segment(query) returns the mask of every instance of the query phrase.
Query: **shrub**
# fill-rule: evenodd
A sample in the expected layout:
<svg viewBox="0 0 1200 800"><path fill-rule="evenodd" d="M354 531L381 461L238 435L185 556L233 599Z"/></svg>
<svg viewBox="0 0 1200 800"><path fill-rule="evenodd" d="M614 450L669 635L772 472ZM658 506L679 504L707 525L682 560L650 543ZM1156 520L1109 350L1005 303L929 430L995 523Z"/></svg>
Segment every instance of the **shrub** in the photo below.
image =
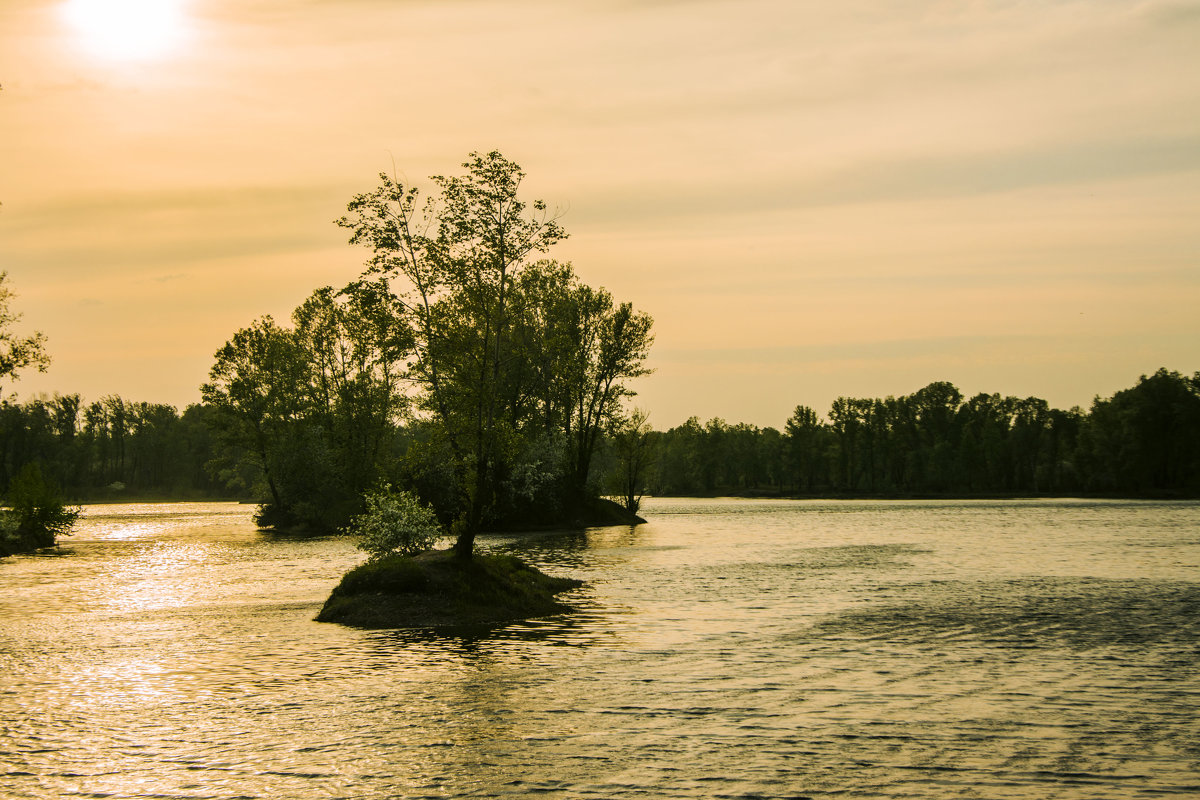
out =
<svg viewBox="0 0 1200 800"><path fill-rule="evenodd" d="M0 509L0 558L24 551L18 530L19 524L14 513L6 509Z"/></svg>
<svg viewBox="0 0 1200 800"><path fill-rule="evenodd" d="M36 463L30 463L23 467L13 479L9 488L7 505L9 509L4 511L0 527L0 552L5 549L11 552L27 552L56 545L58 536L68 535L80 513L80 509L66 507L53 486L45 479Z"/></svg>
<svg viewBox="0 0 1200 800"><path fill-rule="evenodd" d="M366 511L353 518L345 532L359 536L358 548L368 553L372 562L394 553L410 555L432 548L443 532L432 509L424 505L412 493L395 491L389 485L365 496Z"/></svg>

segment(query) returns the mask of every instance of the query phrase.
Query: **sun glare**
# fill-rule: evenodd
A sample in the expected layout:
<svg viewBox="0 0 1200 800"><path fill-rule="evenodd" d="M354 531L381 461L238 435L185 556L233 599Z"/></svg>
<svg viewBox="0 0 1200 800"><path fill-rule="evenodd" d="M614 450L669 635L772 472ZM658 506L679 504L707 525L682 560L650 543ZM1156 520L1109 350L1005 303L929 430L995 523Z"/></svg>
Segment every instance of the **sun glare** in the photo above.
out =
<svg viewBox="0 0 1200 800"><path fill-rule="evenodd" d="M95 55L109 59L133 61L160 58L176 49L183 35L181 0L68 0L63 7L64 17L80 34L85 49Z"/></svg>

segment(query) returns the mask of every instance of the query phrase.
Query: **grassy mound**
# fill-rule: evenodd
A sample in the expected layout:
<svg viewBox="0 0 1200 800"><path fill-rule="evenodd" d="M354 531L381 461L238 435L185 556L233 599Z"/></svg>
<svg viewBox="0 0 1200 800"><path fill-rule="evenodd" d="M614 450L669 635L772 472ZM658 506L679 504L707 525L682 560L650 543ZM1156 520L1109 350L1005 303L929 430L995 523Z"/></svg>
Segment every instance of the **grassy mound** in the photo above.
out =
<svg viewBox="0 0 1200 800"><path fill-rule="evenodd" d="M476 554L471 560L458 559L450 550L425 552L413 557L396 555L361 565L349 571L333 591L315 620L369 628L432 627L479 625L558 614L572 610L554 599L555 594L582 585L578 580L550 577L512 556Z"/></svg>

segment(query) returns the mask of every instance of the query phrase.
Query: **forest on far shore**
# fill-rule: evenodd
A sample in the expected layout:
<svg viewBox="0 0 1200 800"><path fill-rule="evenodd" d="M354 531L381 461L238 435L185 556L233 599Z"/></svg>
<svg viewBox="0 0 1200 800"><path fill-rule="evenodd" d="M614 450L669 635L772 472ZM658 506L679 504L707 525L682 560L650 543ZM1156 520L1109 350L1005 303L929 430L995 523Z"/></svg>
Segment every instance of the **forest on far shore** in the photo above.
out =
<svg viewBox="0 0 1200 800"><path fill-rule="evenodd" d="M1100 495L1138 497L1200 497L1200 371L1190 377L1161 368L1109 398L1096 398L1089 410L1052 408L1045 400L981 393L967 399L951 382L934 382L907 396L881 398L837 398L824 418L808 406L798 406L782 430L711 420L705 425L695 418L658 436L657 465L649 482L653 493L665 495L765 493L804 496L879 496Z"/></svg>
<svg viewBox="0 0 1200 800"><path fill-rule="evenodd" d="M967 399L949 382L934 382L910 395L878 399L839 397L825 415L800 405L781 429L695 418L663 432L644 426L636 445L641 453L637 489L651 495L896 496L1083 495L1143 497L1200 497L1200 373L1189 376L1162 368L1109 398L1096 398L1089 409L1053 409L1043 400L981 393ZM73 502L148 499L262 499L251 470L231 471L211 428L213 409L200 403L180 410L168 405L133 402L112 395L87 404L77 395L0 402L0 486L6 487L26 464L35 463ZM601 493L620 494L620 468L629 458L617 458L612 436L601 441L593 480ZM421 431L398 429L394 442L401 465Z"/></svg>

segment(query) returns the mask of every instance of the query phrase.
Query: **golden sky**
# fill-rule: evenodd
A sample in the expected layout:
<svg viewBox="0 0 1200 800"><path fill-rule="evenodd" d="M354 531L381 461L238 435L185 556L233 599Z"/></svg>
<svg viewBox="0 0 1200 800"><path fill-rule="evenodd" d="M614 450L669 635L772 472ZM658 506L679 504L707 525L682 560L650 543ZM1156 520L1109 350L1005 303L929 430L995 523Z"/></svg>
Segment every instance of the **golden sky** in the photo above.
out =
<svg viewBox="0 0 1200 800"><path fill-rule="evenodd" d="M527 170L527 194L562 210L570 238L552 254L656 318L655 375L639 381L639 401L660 429L693 415L780 426L798 403L826 412L834 397L907 394L934 380L951 380L964 391L1043 396L1055 406L1085 405L1162 366L1191 373L1200 364L1200 1L1156 0L1146 2L691 0L560 2L323 0L1 0L0 25L0 269L7 270L26 329L46 332L54 362L47 375L28 374L14 387L22 395L57 391L186 405L196 401L216 349L238 328L267 312L282 319L318 285L342 285L359 273L364 256L331 221L384 170L423 184L430 174L455 173L469 151L499 149Z"/></svg>

